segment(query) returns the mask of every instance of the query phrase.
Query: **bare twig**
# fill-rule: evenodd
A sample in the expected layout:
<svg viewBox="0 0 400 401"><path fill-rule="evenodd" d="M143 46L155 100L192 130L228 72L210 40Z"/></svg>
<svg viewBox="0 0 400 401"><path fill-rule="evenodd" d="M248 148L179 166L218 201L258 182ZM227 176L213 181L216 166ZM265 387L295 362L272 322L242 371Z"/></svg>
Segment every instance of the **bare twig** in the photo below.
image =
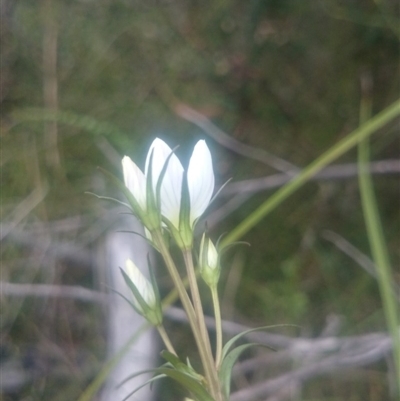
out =
<svg viewBox="0 0 400 401"><path fill-rule="evenodd" d="M45 252L46 256L50 256L71 261L83 267L81 268L92 266L93 262L93 259L90 251L69 241L58 241L53 239L49 242L48 237L44 238L32 232L20 230L10 230L9 225L1 225L0 231L8 232L8 236L7 240L21 246L34 249L38 249Z"/></svg>
<svg viewBox="0 0 400 401"><path fill-rule="evenodd" d="M359 366L364 366L383 359L390 351L391 347L391 340L388 336L382 335L373 341L365 340L362 335L357 340L358 346L351 348L345 345L342 346L338 353L324 358L315 362L309 362L297 369L279 376L275 378L258 383L247 388L238 391L231 396L230 401L248 401L261 396L265 397L273 393L277 392L293 383L304 382L311 379L331 372ZM314 347L314 353L318 349Z"/></svg>
<svg viewBox="0 0 400 401"><path fill-rule="evenodd" d="M376 271L374 262L366 255L360 251L344 238L338 234L333 232L329 230L324 230L322 233L322 237L328 241L332 243L340 250L354 261L373 277L376 278Z"/></svg>
<svg viewBox="0 0 400 401"><path fill-rule="evenodd" d="M201 128L201 129L218 143L224 147L236 153L254 160L256 160L269 166L290 176L292 176L300 170L291 163L274 155L267 151L243 144L224 132L206 117L182 102L175 106L175 113L186 120L191 122Z"/></svg>
<svg viewBox="0 0 400 401"><path fill-rule="evenodd" d="M283 186L293 178L285 174L280 173L260 178L245 180L228 184L221 192L220 197L229 197L229 200L218 209L208 214L207 219L209 228L214 226L240 207L243 204L254 194L261 191L269 190ZM338 180L352 178L358 174L357 169L357 165L353 163L331 166L326 168L310 179L314 181L329 180ZM400 174L400 160L384 160L370 163L370 171L374 174Z"/></svg>
<svg viewBox="0 0 400 401"><path fill-rule="evenodd" d="M376 271L376 266L374 262L366 255L359 250L344 238L336 233L329 230L323 230L322 236L327 240L331 242L339 249L348 256L371 275L372 277L377 278ZM392 284L394 293L398 300L400 300L400 288L394 281Z"/></svg>
<svg viewBox="0 0 400 401"><path fill-rule="evenodd" d="M108 294L92 290L79 286L54 285L40 284L20 284L1 281L0 284L0 293L2 296L25 297L31 296L36 297L52 297L69 298L87 302L106 303L109 298Z"/></svg>
<svg viewBox="0 0 400 401"><path fill-rule="evenodd" d="M295 389L307 380L332 372L367 365L383 359L389 354L391 347L391 339L386 333L375 333L349 337L298 338L264 331L248 333L246 336L249 341L275 348L279 351L241 362L235 367L234 374L246 373L290 361L296 361L297 369L238 391L231 396L230 401L247 401L271 395L275 395L283 389ZM245 331L248 327L232 322L223 321L223 329L226 334L235 335ZM167 317L176 321L187 322L183 312L180 308L169 308L166 312ZM206 324L211 329L215 328L214 318L206 317Z"/></svg>
<svg viewBox="0 0 400 401"><path fill-rule="evenodd" d="M364 366L383 359L391 350L391 338L382 332L350 337L302 338L291 337L263 331L246 334L248 340L282 350L277 352L242 362L235 367L235 372L249 372L288 361L296 360L296 365L301 364L299 368L263 382L238 391L231 396L231 401L247 401L260 396L267 396L278 392L283 388L295 387L308 380L335 371L360 366ZM108 294L90 290L82 287L34 284L17 284L5 282L0 282L1 294L5 296L12 296L23 297L27 296L44 297L59 297L77 299L82 301L99 303L103 304L109 300ZM223 321L223 329L226 334L235 335L248 329L248 327L232 322ZM167 318L187 323L187 317L182 309L172 307L165 310ZM214 318L206 317L207 328L214 329L215 325Z"/></svg>
<svg viewBox="0 0 400 401"><path fill-rule="evenodd" d="M265 177L240 181L228 184L224 189L221 194L222 195L230 196L237 193L253 193L282 186L283 185L292 179L292 177L288 177L287 174L276 174ZM344 164L329 166L321 171L312 178L314 180L336 180L355 177L358 173L356 162ZM400 173L400 160L386 160L371 162L369 166L369 171L374 174L396 174Z"/></svg>
<svg viewBox="0 0 400 401"><path fill-rule="evenodd" d="M1 224L0 229L0 241L2 241L6 236L10 234L15 227L41 202L45 197L48 191L48 185L36 188L22 201L16 206L12 214L12 216L6 217L5 221L9 221L8 225Z"/></svg>

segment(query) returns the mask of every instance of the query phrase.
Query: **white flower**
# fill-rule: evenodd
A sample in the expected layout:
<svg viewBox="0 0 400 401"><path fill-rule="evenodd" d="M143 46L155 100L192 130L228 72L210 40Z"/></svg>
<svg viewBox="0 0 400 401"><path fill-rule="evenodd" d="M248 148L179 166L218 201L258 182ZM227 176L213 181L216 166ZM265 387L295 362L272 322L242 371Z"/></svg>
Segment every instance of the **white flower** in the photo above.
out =
<svg viewBox="0 0 400 401"><path fill-rule="evenodd" d="M150 155L153 151L152 164L152 177L153 189L155 189L162 170L169 156L168 164L162 182L160 195L161 201L161 214L168 218L177 228L179 219L182 184L184 170L181 163L175 154L171 155L172 150L163 140L156 138L153 142L150 148L147 156L145 168L146 176L149 170Z"/></svg>
<svg viewBox="0 0 400 401"><path fill-rule="evenodd" d="M147 185L151 166L152 189L155 200L158 181L162 179L160 190L160 203L161 213L172 225L179 232L185 224L191 230L196 220L203 214L210 202L214 189L215 182L210 152L204 140L198 141L194 148L187 171L187 182L183 182L185 176L182 164L169 146L161 138L156 138L151 145L146 158L144 174L139 168L129 157L125 156L122 161L125 185L133 195L141 211L136 213L143 216L152 211L147 210L149 202L147 198L149 193ZM180 220L183 194L183 184L187 184L188 194L188 208L189 212L184 225ZM160 177L163 170L166 172Z"/></svg>
<svg viewBox="0 0 400 401"><path fill-rule="evenodd" d="M149 229L157 227L162 223L160 218L163 207L156 204L156 189L159 178L166 161L168 160L169 175L165 174L164 179L166 186L171 185L175 186L179 184L174 181L178 180L182 181L183 169L176 155L172 154L172 150L161 139L156 138L151 145L146 158L144 173L127 155L122 160L123 173L125 186L129 189L134 199L130 204L135 213ZM150 169L150 160L152 171L152 188L147 188ZM169 200L168 196L171 191L167 191L164 201L165 204L176 202L176 199ZM153 199L147 199L151 193Z"/></svg>
<svg viewBox="0 0 400 401"><path fill-rule="evenodd" d="M192 227L195 221L202 215L209 204L214 190L214 185L215 181L212 164L211 154L204 140L199 140L195 146L191 157L189 163L187 174L187 183L189 192L190 206L190 226ZM184 170L181 163L174 153L169 159L165 175L162 182L161 189L161 212L173 225L178 230L182 198L182 186L184 174ZM153 185L155 185L162 169L172 151L170 147L163 141L158 138L153 143L149 152L154 149L152 164L153 178ZM148 171L149 156L146 162L146 171Z"/></svg>
<svg viewBox="0 0 400 401"><path fill-rule="evenodd" d="M195 146L189 163L187 178L190 198L190 224L193 225L194 221L202 215L208 206L210 202L214 189L215 181L212 164L211 154L204 140L199 140Z"/></svg>

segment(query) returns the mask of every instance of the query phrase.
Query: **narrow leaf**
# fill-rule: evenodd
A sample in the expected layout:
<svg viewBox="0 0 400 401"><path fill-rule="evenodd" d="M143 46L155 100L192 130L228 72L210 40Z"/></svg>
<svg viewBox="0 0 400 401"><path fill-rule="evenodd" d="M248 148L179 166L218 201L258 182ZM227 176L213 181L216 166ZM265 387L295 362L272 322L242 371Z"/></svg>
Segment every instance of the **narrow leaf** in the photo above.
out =
<svg viewBox="0 0 400 401"><path fill-rule="evenodd" d="M204 386L190 376L182 372L178 371L174 369L164 368L158 368L157 371L158 373L166 375L180 384L184 387L195 397L196 401L215 401L208 392Z"/></svg>
<svg viewBox="0 0 400 401"><path fill-rule="evenodd" d="M242 337L252 332L260 331L278 327L298 327L297 325L287 324L283 324L281 325L274 325L264 326L247 330L235 336L227 342L223 348L222 353L222 359L224 359L227 354L234 343Z"/></svg>
<svg viewBox="0 0 400 401"><path fill-rule="evenodd" d="M127 400L134 394L142 388L149 384L153 383L155 381L165 377L164 373L159 375L154 377L148 380L143 384L141 385L125 397L122 401L126 401Z"/></svg>
<svg viewBox="0 0 400 401"><path fill-rule="evenodd" d="M228 401L230 393L231 375L233 367L237 360L240 355L247 349L253 346L261 345L256 343L251 343L249 344L245 344L237 347L227 354L222 363L219 372L219 376L224 394Z"/></svg>

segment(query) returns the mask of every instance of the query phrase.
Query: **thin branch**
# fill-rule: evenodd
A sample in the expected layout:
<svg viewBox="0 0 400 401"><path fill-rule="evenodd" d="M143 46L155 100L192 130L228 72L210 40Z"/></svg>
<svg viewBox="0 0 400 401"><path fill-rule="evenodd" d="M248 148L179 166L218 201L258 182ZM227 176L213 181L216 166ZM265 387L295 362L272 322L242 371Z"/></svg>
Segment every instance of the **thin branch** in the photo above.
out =
<svg viewBox="0 0 400 401"><path fill-rule="evenodd" d="M353 260L375 279L377 279L376 266L374 262L366 255L359 250L348 241L340 235L329 230L324 230L322 234L323 238L334 244L336 247ZM400 288L394 281L392 283L393 290L397 299L400 300Z"/></svg>
<svg viewBox="0 0 400 401"><path fill-rule="evenodd" d="M93 257L90 252L90 251L81 246L79 246L72 242L68 241L57 241L52 239L50 243L47 237L45 238L34 233L21 230L9 230L7 241L29 248L42 250L42 251L46 252L46 256L56 257L58 259L65 259L78 264L83 268L93 266ZM0 231L4 230L8 230L8 225L0 225Z"/></svg>
<svg viewBox="0 0 400 401"><path fill-rule="evenodd" d="M40 284L19 284L0 281L0 292L1 296L26 297L30 296L37 297L54 297L75 299L80 301L100 303L102 304L107 302L109 298L108 294L92 290L79 286L54 285Z"/></svg>
<svg viewBox="0 0 400 401"><path fill-rule="evenodd" d="M281 350L239 364L235 367L234 374L241 372L246 373L264 368L269 368L273 365L296 361L295 366L301 366L294 370L238 391L231 396L230 401L246 401L274 394L291 385L296 386L310 379L329 373L366 365L382 360L389 354L392 346L391 338L385 333L375 333L357 336L341 337L299 338L262 331L250 333L246 335L247 340ZM248 327L232 322L223 321L222 325L225 333L232 336L240 333L248 329ZM175 321L186 322L186 318L183 311L178 308L170 308L165 311L167 317ZM209 329L215 329L215 322L213 318L206 317L206 324Z"/></svg>
<svg viewBox="0 0 400 401"><path fill-rule="evenodd" d="M260 178L245 180L228 184L221 194L223 196L231 196L237 193L249 192L253 193L282 186L283 185L292 179L292 177L288 177L287 174L276 174ZM324 169L311 178L311 180L337 180L355 177L358 175L357 164L355 163L348 163L344 164L331 166ZM394 159L392 160L384 160L372 162L369 165L369 171L374 174L400 174L400 160Z"/></svg>
<svg viewBox="0 0 400 401"><path fill-rule="evenodd" d="M196 125L200 128L208 135L218 143L224 147L238 154L260 162L269 166L277 170L285 173L285 175L293 176L299 170L295 165L264 150L243 144L224 132L206 117L200 113L183 103L179 103L174 108L177 115L188 121L189 121Z"/></svg>
<svg viewBox="0 0 400 401"><path fill-rule="evenodd" d="M256 398L262 396L264 397L279 391L283 388L293 383L303 382L322 375L335 371L341 371L346 368L353 368L359 366L365 366L383 359L390 351L391 347L391 339L387 336L383 336L373 342L362 343L356 350L352 350L346 347L342 352L315 362L309 362L297 369L279 376L275 378L261 382L236 392L230 397L230 401L248 401Z"/></svg>
<svg viewBox="0 0 400 401"><path fill-rule="evenodd" d="M0 241L1 241L12 232L23 219L44 199L48 192L48 187L46 184L45 186L36 188L23 200L13 209L12 215L5 218L9 223L0 225Z"/></svg>
<svg viewBox="0 0 400 401"><path fill-rule="evenodd" d="M209 214L207 218L209 228L211 228L224 219L236 210L256 193L263 191L281 187L294 178L284 174L280 173L265 177L234 182L227 185L221 193L219 197L226 197L230 199L218 209ZM357 165L353 163L331 166L326 168L310 179L312 181L337 180L352 178L357 176ZM370 163L369 167L372 174L400 174L400 160L383 160Z"/></svg>

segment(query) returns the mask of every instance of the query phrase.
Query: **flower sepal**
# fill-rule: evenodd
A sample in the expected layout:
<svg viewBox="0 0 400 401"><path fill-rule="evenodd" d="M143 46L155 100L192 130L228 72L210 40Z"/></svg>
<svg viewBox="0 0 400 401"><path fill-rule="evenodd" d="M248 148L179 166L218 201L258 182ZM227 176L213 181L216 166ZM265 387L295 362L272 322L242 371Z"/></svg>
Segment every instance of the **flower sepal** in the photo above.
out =
<svg viewBox="0 0 400 401"><path fill-rule="evenodd" d="M182 184L182 189L181 204L179 222L179 230L183 245L184 249L191 249L193 242L193 232L195 221L191 221L191 207L190 196L186 171L184 177Z"/></svg>

